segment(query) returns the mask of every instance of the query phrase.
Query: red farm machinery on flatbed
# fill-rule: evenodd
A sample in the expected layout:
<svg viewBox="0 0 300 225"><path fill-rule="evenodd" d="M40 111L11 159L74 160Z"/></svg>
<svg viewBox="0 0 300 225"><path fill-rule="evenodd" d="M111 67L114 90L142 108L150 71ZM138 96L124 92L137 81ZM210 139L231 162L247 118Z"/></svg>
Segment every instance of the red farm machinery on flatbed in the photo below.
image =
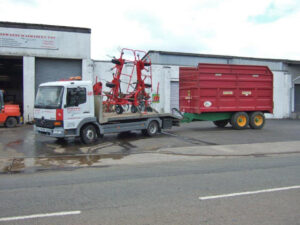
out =
<svg viewBox="0 0 300 225"><path fill-rule="evenodd" d="M110 111L114 109L117 114L122 114L125 106L130 107L131 112L135 113L139 111L152 111L150 104L150 94L152 90L152 78L151 61L144 51L139 50L135 50L123 48L121 54L119 58L113 58L111 62L116 65L111 69L114 70L113 76L113 80L111 82L107 82L105 85L111 89L109 92L105 92L106 100L102 103L105 105L106 111ZM125 84L124 78L127 78L127 87L125 92L121 92L121 83L124 82ZM129 64L133 67L129 73L124 72L124 65ZM140 55L144 56L146 57L141 58ZM126 54L127 58L124 57Z"/></svg>

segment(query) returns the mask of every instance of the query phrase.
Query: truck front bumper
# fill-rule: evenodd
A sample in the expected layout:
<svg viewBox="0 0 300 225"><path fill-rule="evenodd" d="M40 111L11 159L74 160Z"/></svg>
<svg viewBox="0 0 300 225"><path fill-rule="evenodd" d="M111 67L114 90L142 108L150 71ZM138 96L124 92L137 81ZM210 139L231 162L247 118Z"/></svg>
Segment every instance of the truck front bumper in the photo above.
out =
<svg viewBox="0 0 300 225"><path fill-rule="evenodd" d="M34 129L37 134L40 134L45 135L58 138L62 138L65 137L65 131L63 127L58 127L51 129L47 128L37 127L35 124Z"/></svg>

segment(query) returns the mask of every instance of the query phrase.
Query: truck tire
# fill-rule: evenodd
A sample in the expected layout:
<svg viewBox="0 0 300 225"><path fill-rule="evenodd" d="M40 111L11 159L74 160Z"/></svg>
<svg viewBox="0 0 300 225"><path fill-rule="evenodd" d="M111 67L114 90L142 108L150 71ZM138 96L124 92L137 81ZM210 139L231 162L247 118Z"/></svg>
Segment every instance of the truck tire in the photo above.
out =
<svg viewBox="0 0 300 225"><path fill-rule="evenodd" d="M158 133L159 129L159 126L157 121L151 121L148 125L147 129L142 130L142 134L146 135L147 136L154 136Z"/></svg>
<svg viewBox="0 0 300 225"><path fill-rule="evenodd" d="M264 113L260 112L256 111L258 112L253 112L249 114L249 124L252 129L262 129L264 126L265 122L265 118Z"/></svg>
<svg viewBox="0 0 300 225"><path fill-rule="evenodd" d="M91 124L89 124L87 125L82 128L80 133L81 141L86 144L91 144L95 142L97 138L97 133L95 127Z"/></svg>
<svg viewBox="0 0 300 225"><path fill-rule="evenodd" d="M239 129L237 130L244 129L249 125L249 117L247 113L245 112L237 112L233 114L231 119L231 123L234 129Z"/></svg>
<svg viewBox="0 0 300 225"><path fill-rule="evenodd" d="M17 119L14 117L9 117L6 119L5 126L8 128L12 128L16 126L17 124Z"/></svg>
<svg viewBox="0 0 300 225"><path fill-rule="evenodd" d="M213 122L216 126L220 128L224 128L228 123L230 121L226 120L220 120L218 121L213 121Z"/></svg>

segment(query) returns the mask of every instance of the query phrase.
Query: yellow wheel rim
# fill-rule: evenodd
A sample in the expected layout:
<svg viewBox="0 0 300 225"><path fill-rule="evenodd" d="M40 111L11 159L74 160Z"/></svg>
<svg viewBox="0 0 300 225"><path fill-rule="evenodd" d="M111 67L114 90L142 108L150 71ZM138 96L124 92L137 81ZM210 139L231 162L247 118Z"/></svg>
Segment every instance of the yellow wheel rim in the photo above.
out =
<svg viewBox="0 0 300 225"><path fill-rule="evenodd" d="M257 126L261 126L263 123L263 117L260 115L256 115L254 118L254 124Z"/></svg>
<svg viewBox="0 0 300 225"><path fill-rule="evenodd" d="M246 125L247 121L247 120L246 116L242 115L240 115L237 119L237 123L240 127L244 127Z"/></svg>

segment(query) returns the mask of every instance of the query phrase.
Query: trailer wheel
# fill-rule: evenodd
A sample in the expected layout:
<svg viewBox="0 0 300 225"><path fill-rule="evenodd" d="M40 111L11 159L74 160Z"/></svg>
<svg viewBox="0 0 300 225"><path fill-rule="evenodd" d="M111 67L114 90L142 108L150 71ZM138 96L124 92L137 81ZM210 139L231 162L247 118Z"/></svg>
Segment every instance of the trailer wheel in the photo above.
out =
<svg viewBox="0 0 300 225"><path fill-rule="evenodd" d="M132 113L136 113L138 110L136 106L132 105L131 107L131 111Z"/></svg>
<svg viewBox="0 0 300 225"><path fill-rule="evenodd" d="M249 124L252 129L262 129L264 126L265 122L265 118L264 113L260 112L254 112L250 113L249 117L250 121Z"/></svg>
<svg viewBox="0 0 300 225"><path fill-rule="evenodd" d="M159 130L159 126L157 122L158 121L151 121L148 125L147 129L142 130L142 134L146 135L147 136L153 136L157 134Z"/></svg>
<svg viewBox="0 0 300 225"><path fill-rule="evenodd" d="M147 106L146 109L147 112L153 112L153 110L151 106Z"/></svg>
<svg viewBox="0 0 300 225"><path fill-rule="evenodd" d="M218 121L213 121L213 122L216 126L220 128L224 128L228 123L230 121L226 120L220 120Z"/></svg>
<svg viewBox="0 0 300 225"><path fill-rule="evenodd" d="M118 114L122 114L123 112L124 111L122 106L120 105L116 105L115 108L116 113Z"/></svg>
<svg viewBox="0 0 300 225"><path fill-rule="evenodd" d="M233 114L231 119L231 123L234 129L239 129L237 130L244 129L249 125L249 117L247 113L243 112L237 112Z"/></svg>
<svg viewBox="0 0 300 225"><path fill-rule="evenodd" d="M90 124L85 126L81 129L80 138L81 136L81 141L86 144L91 144L95 142L97 138L97 133L95 127L92 125Z"/></svg>
<svg viewBox="0 0 300 225"><path fill-rule="evenodd" d="M6 119L5 126L8 128L12 128L16 126L17 124L17 119L14 117L9 117Z"/></svg>

